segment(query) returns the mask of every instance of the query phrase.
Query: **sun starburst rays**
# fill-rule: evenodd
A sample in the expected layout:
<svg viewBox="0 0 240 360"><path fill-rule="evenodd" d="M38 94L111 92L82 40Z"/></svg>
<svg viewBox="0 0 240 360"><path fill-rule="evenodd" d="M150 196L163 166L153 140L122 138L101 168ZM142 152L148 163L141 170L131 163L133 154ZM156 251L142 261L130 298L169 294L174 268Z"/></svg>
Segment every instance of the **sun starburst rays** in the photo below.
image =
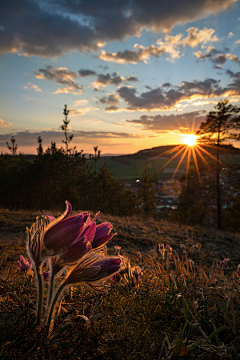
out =
<svg viewBox="0 0 240 360"><path fill-rule="evenodd" d="M207 151L205 147L208 147L216 150L217 147L210 144L200 144L202 136L202 131L196 131L195 126L195 119L193 119L191 127L187 122L188 133L181 134L184 138L184 144L180 145L174 146L170 151L168 150L160 154L159 157L170 154L175 152L175 154L161 167L160 171L167 167L173 160L179 157L179 160L173 173L172 178L174 178L186 157L186 173L185 177L187 179L191 165L191 160L195 167L200 184L201 182L201 177L199 161L206 165L206 166L210 171L211 166L207 158L210 158L225 167L228 166L218 159L209 151ZM185 128L179 124L180 129Z"/></svg>

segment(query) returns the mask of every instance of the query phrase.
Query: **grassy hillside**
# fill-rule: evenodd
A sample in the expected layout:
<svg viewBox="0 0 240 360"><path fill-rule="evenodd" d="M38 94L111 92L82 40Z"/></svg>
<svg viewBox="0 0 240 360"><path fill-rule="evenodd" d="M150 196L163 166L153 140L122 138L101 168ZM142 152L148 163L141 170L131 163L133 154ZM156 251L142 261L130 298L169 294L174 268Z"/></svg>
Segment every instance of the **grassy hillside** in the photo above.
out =
<svg viewBox="0 0 240 360"><path fill-rule="evenodd" d="M170 179L179 162L182 154L176 157L170 162L169 161L177 152L172 152L173 146L161 146L155 148L142 150L134 154L119 156L110 158L106 157L103 157L98 160L97 169L98 169L105 163L107 164L110 172L113 177L125 180L135 179L140 178L145 167L151 175L155 172L157 172L159 178ZM229 165L240 164L240 149L225 149L225 148L220 151L220 160ZM175 177L183 175L186 171L187 155L178 169L180 170ZM216 157L215 149L205 147L206 150ZM212 160L211 157L207 157L207 161Z"/></svg>
<svg viewBox="0 0 240 360"><path fill-rule="evenodd" d="M120 157L109 159L100 158L97 167L98 169L102 166L104 162L108 165L108 168L112 176L116 178L120 178L124 180L132 179L136 179L140 178L145 167L151 175L156 171L159 177L164 177L169 178L173 174L164 173L164 167L166 163L169 159L164 157L147 159L137 159L133 158L133 159L129 158L125 159ZM172 168L175 169L179 161L174 160L169 164L168 168ZM179 168L185 170L186 166L187 165L183 164Z"/></svg>
<svg viewBox="0 0 240 360"><path fill-rule="evenodd" d="M187 359L238 359L240 351L239 335L240 309L240 277L236 270L240 259L240 234L232 234L194 227L184 226L137 217L127 218L115 217L105 214L100 214L100 222L109 221L113 224L113 231L117 233L108 244L108 254L115 254L114 244L122 247L122 255L129 260L128 271L123 274L119 283L112 283L108 293L101 295L90 292L78 286L65 292L57 315L55 319L53 331L47 339L42 326L35 327L36 292L34 279L19 272L16 265L21 253L26 256L24 231L26 226L30 226L39 212L12 212L1 209L0 214L0 250L1 254L0 269L1 273L0 282L0 358L5 360L46 359L114 359L118 360L129 359L137 360L142 359L153 360L186 358ZM163 243L173 248L162 252L156 251L157 245ZM144 271L138 283L135 273L137 265ZM54 211L42 212L57 216L61 213ZM48 282L44 288L46 295Z"/></svg>

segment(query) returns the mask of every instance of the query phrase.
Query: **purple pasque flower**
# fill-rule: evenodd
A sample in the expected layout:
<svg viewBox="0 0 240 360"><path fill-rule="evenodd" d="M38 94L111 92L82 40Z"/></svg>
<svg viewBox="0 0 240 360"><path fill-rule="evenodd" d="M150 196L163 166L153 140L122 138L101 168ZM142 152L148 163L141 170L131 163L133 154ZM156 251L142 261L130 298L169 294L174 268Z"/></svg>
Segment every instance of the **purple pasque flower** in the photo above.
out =
<svg viewBox="0 0 240 360"><path fill-rule="evenodd" d="M108 278L119 272L123 266L123 259L120 257L103 257L98 251L94 251L88 253L85 257L81 259L78 263L70 272L64 282L64 285L81 284L87 287L97 290L103 290L103 282Z"/></svg>
<svg viewBox="0 0 240 360"><path fill-rule="evenodd" d="M94 249L98 248L106 244L116 233L112 234L110 234L110 233L112 229L112 224L108 222L104 222L96 226L96 231L95 236L92 242L92 245Z"/></svg>
<svg viewBox="0 0 240 360"><path fill-rule="evenodd" d="M61 269L67 265L73 265L86 255L91 249L92 251L92 246L91 242L93 241L95 234L96 230L96 226L95 222L91 222L90 225L86 225L84 229L77 237L73 242L66 250L67 251L63 252L54 258L53 265L53 270L54 274L58 273Z"/></svg>
<svg viewBox="0 0 240 360"><path fill-rule="evenodd" d="M21 255L20 256L20 261L19 259L17 267L22 273L32 269L32 264L31 260L26 258Z"/></svg>
<svg viewBox="0 0 240 360"><path fill-rule="evenodd" d="M163 243L159 243L158 246L158 251L160 252L164 250L165 245Z"/></svg>
<svg viewBox="0 0 240 360"><path fill-rule="evenodd" d="M51 221L44 230L43 238L44 246L54 255L59 254L63 249L67 249L73 243L77 241L81 232L86 226L90 225L91 221L88 213L84 212L80 214L68 217L72 210L72 205L66 200L66 210L61 216L56 219L50 215L45 216Z"/></svg>
<svg viewBox="0 0 240 360"><path fill-rule="evenodd" d="M37 268L39 268L39 267L45 258L43 254L44 245L43 240L44 229L45 229L48 223L48 219L44 218L40 219L37 217L35 222L32 225L30 229L28 228L26 229L27 233L27 243L26 241L28 255L29 255L31 259L34 263Z"/></svg>

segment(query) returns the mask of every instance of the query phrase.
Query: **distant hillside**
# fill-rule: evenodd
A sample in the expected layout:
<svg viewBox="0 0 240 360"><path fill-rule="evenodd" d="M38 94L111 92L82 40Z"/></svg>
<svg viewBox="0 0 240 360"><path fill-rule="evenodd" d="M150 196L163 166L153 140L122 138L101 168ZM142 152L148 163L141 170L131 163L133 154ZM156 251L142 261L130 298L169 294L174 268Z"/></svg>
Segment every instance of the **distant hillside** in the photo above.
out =
<svg viewBox="0 0 240 360"><path fill-rule="evenodd" d="M166 179L171 178L181 158L182 153L169 162L174 156L180 147L179 145L168 145L166 146L160 146L147 149L141 150L133 154L110 157L101 157L97 164L98 170L105 162L108 166L108 168L112 176L116 178L120 178L124 180L131 180L140 178L145 167L151 175L155 172L157 172L159 178ZM220 154L221 161L227 164L234 164L232 163L240 164L240 149L226 146L227 147L221 147ZM184 160L183 160L175 177L180 177L186 172L187 155ZM204 149L214 156L216 156L216 149L211 147L203 146Z"/></svg>

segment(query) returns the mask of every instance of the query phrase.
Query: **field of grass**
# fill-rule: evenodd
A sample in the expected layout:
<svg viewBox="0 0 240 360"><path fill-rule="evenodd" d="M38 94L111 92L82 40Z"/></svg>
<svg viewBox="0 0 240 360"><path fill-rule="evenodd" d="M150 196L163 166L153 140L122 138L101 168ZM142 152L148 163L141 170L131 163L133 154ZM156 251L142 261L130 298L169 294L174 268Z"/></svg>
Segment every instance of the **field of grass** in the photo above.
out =
<svg viewBox="0 0 240 360"><path fill-rule="evenodd" d="M130 262L119 283L112 283L107 293L97 294L80 287L72 287L64 293L59 310L54 319L54 328L47 338L43 326L35 327L36 289L34 279L19 272L17 262L21 254L26 256L25 243L25 228L30 225L41 212L11 211L0 209L0 356L0 360L53 359L106 359L110 360L169 359L240 359L240 277L237 271L237 266L240 262L240 235L169 223L165 221L160 222L142 217L123 218L100 214L100 222L107 221L113 223L113 231L118 233L108 244L108 254L115 254L114 245L122 246L121 253ZM172 248L165 251L158 251L158 245L164 243ZM136 265L143 269L143 275L139 278L136 274ZM55 216L61 215L57 211L44 211ZM45 282L45 297L48 283Z"/></svg>
<svg viewBox="0 0 240 360"><path fill-rule="evenodd" d="M158 177L163 177L170 178L173 174L163 174L164 168L165 170L165 165L169 159L162 157L151 159L122 159L118 157L110 159L99 158L97 165L97 169L100 169L105 162L108 166L109 171L114 178L120 178L124 180L137 179L141 178L141 175L145 167L151 175L155 172L157 173ZM167 167L176 169L179 159L178 161L174 159ZM182 163L179 169L186 169L186 164Z"/></svg>
<svg viewBox="0 0 240 360"><path fill-rule="evenodd" d="M113 157L110 159L104 157L99 159L97 163L97 169L100 169L105 162L108 166L108 169L114 178L120 178L124 180L137 179L141 178L141 175L145 167L151 175L156 172L159 178L163 178L168 179L172 177L172 173L164 173L164 169L167 168L176 169L177 166L182 156L177 156L177 157L167 164L167 163L171 158L174 154L174 153L170 156L157 156L153 158L136 158L128 156L118 157ZM240 165L240 157L238 153L231 155L223 153L225 154L220 154L220 160L228 165ZM187 155L178 169L186 171L187 161Z"/></svg>

